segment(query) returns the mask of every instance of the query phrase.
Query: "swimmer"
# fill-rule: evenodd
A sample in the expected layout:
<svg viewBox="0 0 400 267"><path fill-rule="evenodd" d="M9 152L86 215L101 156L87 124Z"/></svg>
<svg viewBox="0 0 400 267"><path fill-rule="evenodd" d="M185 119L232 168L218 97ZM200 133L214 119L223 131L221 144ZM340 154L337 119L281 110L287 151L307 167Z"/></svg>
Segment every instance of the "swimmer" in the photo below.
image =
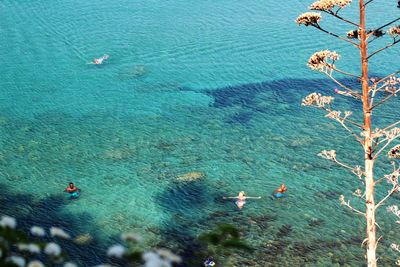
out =
<svg viewBox="0 0 400 267"><path fill-rule="evenodd" d="M274 191L272 195L273 195L273 198L281 198L285 196L285 194L283 194L287 191L287 187L283 184L281 184L279 188Z"/></svg>
<svg viewBox="0 0 400 267"><path fill-rule="evenodd" d="M235 202L238 208L241 209L245 206L243 205L246 204L246 199L261 199L261 196L257 197L249 197L245 196L245 195L244 191L240 191L242 192L239 192L238 196L234 197L223 197L223 199L237 199L237 201Z"/></svg>
<svg viewBox="0 0 400 267"><path fill-rule="evenodd" d="M207 267L211 267L215 266L214 258L210 256L210 258L209 256L205 262L204 261L204 266Z"/></svg>
<svg viewBox="0 0 400 267"><path fill-rule="evenodd" d="M93 64L95 64L99 65L103 63L103 61L108 59L110 57L107 55L103 55L103 56L97 59L98 58L94 58L93 60Z"/></svg>
<svg viewBox="0 0 400 267"><path fill-rule="evenodd" d="M77 187L73 184L75 183L70 182L69 185L64 191L68 193L70 198L75 198L79 197L80 188L79 190Z"/></svg>

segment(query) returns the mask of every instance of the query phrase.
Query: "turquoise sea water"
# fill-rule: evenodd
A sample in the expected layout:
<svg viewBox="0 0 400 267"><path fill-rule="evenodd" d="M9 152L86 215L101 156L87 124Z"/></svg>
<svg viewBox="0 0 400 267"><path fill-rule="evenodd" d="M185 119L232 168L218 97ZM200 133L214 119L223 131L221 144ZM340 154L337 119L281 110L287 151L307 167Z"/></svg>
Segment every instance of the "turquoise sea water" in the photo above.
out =
<svg viewBox="0 0 400 267"><path fill-rule="evenodd" d="M340 193L351 199L351 193L362 187L353 175L316 156L322 149L336 149L342 160L361 165L360 149L351 137L334 122L326 119L320 111L300 107L301 99L314 90L332 94L335 86L324 77L306 68L306 61L313 52L324 49L337 50L342 56L342 67L355 72L359 69L355 48L310 29L297 26L293 21L312 2L280 1L108 1L104 0L82 1L19 1L1 0L0 5L0 182L2 189L0 212L20 218L20 224L59 225L76 235L90 232L96 240L88 247L69 248L77 255L80 264L91 266L104 260L104 247L114 243L121 232L137 232L143 236L146 246L168 246L183 255L191 254L196 246L196 237L222 223L232 223L240 229L245 239L255 247L254 253L235 252L231 263L224 263L224 258L219 259L222 266L361 266L364 261L362 243L365 223L338 203ZM395 219L383 209L378 212L383 238L379 251L382 266L391 266L396 258L389 245L400 240ZM380 76L399 69L400 51L395 47L371 61L371 72ZM381 24L399 16L394 1L376 4L368 14L376 20L372 26ZM221 200L222 196L235 195L243 189L248 195L263 196L261 200L248 201L244 209L239 211L232 202ZM382 108L378 122L383 124L400 119L397 99ZM71 180L82 189L81 199L71 202L67 201L62 191ZM279 202L268 199L271 193L282 182L289 187L287 199ZM196 182L188 183L177 181L176 177L192 171L204 172L207 176ZM339 107L350 109L360 108L360 103L338 97ZM97 66L85 63L104 54L111 56L105 65ZM325 25L344 33L350 29L324 17ZM378 173L389 166L385 159L378 167ZM351 203L362 208L363 204L355 199ZM385 186L378 190L378 197L387 190ZM345 13L355 17L354 9Z"/></svg>

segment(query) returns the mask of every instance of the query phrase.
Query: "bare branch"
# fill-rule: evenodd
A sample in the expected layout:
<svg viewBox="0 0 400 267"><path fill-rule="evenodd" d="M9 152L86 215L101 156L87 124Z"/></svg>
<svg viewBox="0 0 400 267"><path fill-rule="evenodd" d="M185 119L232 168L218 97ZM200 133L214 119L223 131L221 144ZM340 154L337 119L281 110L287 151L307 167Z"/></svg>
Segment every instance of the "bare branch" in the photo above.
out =
<svg viewBox="0 0 400 267"><path fill-rule="evenodd" d="M330 10L328 11L324 10L320 10L335 17L341 20L354 26L359 27L359 24L356 23L346 19L338 15L338 12L342 9L340 8L335 12L334 12Z"/></svg>
<svg viewBox="0 0 400 267"><path fill-rule="evenodd" d="M373 158L375 160L391 142L400 136L400 128L392 128L392 129L388 131L384 131L386 136L386 138L382 141L386 141L386 144L382 145L384 146L380 148L378 152L376 152Z"/></svg>
<svg viewBox="0 0 400 267"><path fill-rule="evenodd" d="M359 44L356 43L345 38L341 37L338 35L334 33L328 31L324 29L318 24L314 25L310 25L313 26L317 29L322 31L326 33L339 39L352 44L353 45L357 48L359 48Z"/></svg>
<svg viewBox="0 0 400 267"><path fill-rule="evenodd" d="M394 185L393 187L384 198L380 201L378 203L375 207L375 209L379 208L379 206L381 206L386 200L388 198L396 191L397 191L399 187L397 186L399 185Z"/></svg>
<svg viewBox="0 0 400 267"><path fill-rule="evenodd" d="M395 125L400 124L400 120L388 126L383 129L385 131L392 127L397 126Z"/></svg>
<svg viewBox="0 0 400 267"><path fill-rule="evenodd" d="M399 73L400 73L400 70L399 70L397 71L396 71L384 77L373 83L370 87L370 88L374 87L385 80Z"/></svg>
<svg viewBox="0 0 400 267"><path fill-rule="evenodd" d="M343 167L348 169L352 171L352 173L359 177L360 180L362 180L362 176L365 176L365 172L362 170L360 166L351 167L350 165L344 163L337 160L336 155L336 151L334 150L324 150L317 154L319 156L328 160L330 160Z"/></svg>
<svg viewBox="0 0 400 267"><path fill-rule="evenodd" d="M356 92L350 88L340 82L332 76L333 75L327 72L324 72L325 74L337 84L343 88L347 90L353 94L361 99L361 95Z"/></svg>
<svg viewBox="0 0 400 267"><path fill-rule="evenodd" d="M364 5L365 6L374 1L375 0L371 0L367 1Z"/></svg>
<svg viewBox="0 0 400 267"><path fill-rule="evenodd" d="M398 43L399 41L400 43L400 39L395 40L394 38L393 43L390 44L380 49L379 49L368 56L367 59L368 59L380 52Z"/></svg>
<svg viewBox="0 0 400 267"><path fill-rule="evenodd" d="M400 20L400 17L397 18L386 24L376 29L376 30L380 30L387 26L388 26L393 23L399 20Z"/></svg>
<svg viewBox="0 0 400 267"><path fill-rule="evenodd" d="M400 92L400 89L398 89L391 94L387 96L379 102L370 108L372 110L382 104L388 100L392 97L396 95L396 93Z"/></svg>
<svg viewBox="0 0 400 267"><path fill-rule="evenodd" d="M354 208L350 205L350 201L348 200L346 203L344 196L342 195L341 194L340 199L341 204L347 207L354 212L359 215L366 216L366 214L365 213L358 210Z"/></svg>
<svg viewBox="0 0 400 267"><path fill-rule="evenodd" d="M334 66L333 67L332 69L336 71L345 75L351 76L357 78L359 78L360 80L361 77L357 75L343 71L339 69Z"/></svg>
<svg viewBox="0 0 400 267"><path fill-rule="evenodd" d="M342 122L341 125L354 136L361 145L364 145L364 142L356 133L346 126L344 122Z"/></svg>
<svg viewBox="0 0 400 267"><path fill-rule="evenodd" d="M376 185L386 178L385 176L384 176L380 178L374 182L374 185Z"/></svg>

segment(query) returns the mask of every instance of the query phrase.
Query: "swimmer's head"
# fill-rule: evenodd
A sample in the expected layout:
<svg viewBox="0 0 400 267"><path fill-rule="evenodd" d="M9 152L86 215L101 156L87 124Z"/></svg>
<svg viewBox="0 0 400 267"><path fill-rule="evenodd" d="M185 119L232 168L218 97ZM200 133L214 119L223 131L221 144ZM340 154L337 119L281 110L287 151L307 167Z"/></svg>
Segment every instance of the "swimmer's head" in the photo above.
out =
<svg viewBox="0 0 400 267"><path fill-rule="evenodd" d="M244 190L243 192L242 190L240 193L239 191L239 196L244 196L245 194Z"/></svg>

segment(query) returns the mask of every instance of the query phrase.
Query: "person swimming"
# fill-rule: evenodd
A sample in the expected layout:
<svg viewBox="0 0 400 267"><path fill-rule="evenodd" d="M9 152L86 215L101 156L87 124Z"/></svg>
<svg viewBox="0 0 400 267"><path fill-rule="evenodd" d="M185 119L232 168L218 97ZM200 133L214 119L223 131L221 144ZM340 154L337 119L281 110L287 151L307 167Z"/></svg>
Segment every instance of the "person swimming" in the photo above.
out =
<svg viewBox="0 0 400 267"><path fill-rule="evenodd" d="M209 256L205 262L204 261L204 266L207 267L211 267L215 266L214 258L210 256L210 258Z"/></svg>
<svg viewBox="0 0 400 267"><path fill-rule="evenodd" d="M223 197L223 199L237 199L237 201L235 203L239 209L242 209L246 203L246 199L252 199L250 198L256 199L260 199L261 197L262 196L256 197L249 197L245 196L245 192L244 191L240 191L242 192L239 192L238 196L234 197Z"/></svg>
<svg viewBox="0 0 400 267"><path fill-rule="evenodd" d="M103 63L103 61L108 59L110 57L107 55L103 55L103 56L99 58L95 58L93 59L93 63L98 65Z"/></svg>
<svg viewBox="0 0 400 267"><path fill-rule="evenodd" d="M70 198L73 199L73 198L77 198L79 197L80 189L75 186L74 183L70 182L69 185L64 191L68 193Z"/></svg>
<svg viewBox="0 0 400 267"><path fill-rule="evenodd" d="M273 195L273 198L280 198L285 197L285 192L287 191L287 187L283 184L281 184L279 188L274 191L272 195Z"/></svg>

